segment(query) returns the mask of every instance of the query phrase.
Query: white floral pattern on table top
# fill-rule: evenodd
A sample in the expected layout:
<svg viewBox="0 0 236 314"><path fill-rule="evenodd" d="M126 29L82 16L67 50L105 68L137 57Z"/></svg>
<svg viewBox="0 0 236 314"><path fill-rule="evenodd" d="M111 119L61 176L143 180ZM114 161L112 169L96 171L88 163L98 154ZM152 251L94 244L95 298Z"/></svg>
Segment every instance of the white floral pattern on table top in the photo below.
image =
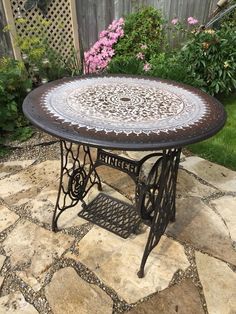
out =
<svg viewBox="0 0 236 314"><path fill-rule="evenodd" d="M82 79L64 83L52 89L43 96L43 106L47 110L54 116L79 127L100 131L120 133L130 134L131 133L139 134L143 133L145 134L175 131L195 124L205 117L208 111L207 107L201 97L183 88L167 83L153 80L138 78L114 77L94 77L81 80Z"/></svg>

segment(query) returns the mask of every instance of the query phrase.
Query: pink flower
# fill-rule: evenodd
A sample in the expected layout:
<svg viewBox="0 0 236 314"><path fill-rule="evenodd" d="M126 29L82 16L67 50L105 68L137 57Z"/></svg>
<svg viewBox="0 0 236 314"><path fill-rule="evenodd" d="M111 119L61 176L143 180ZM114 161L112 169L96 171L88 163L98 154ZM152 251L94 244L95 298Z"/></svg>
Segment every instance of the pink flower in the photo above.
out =
<svg viewBox="0 0 236 314"><path fill-rule="evenodd" d="M101 31L101 33L99 35L100 38L105 37L108 33L108 31L106 30L105 30Z"/></svg>
<svg viewBox="0 0 236 314"><path fill-rule="evenodd" d="M146 73L147 72L151 69L151 65L147 62L146 62L143 67L143 69Z"/></svg>
<svg viewBox="0 0 236 314"><path fill-rule="evenodd" d="M175 19L172 19L171 23L174 25L176 25L179 21L179 19L177 18L173 18Z"/></svg>
<svg viewBox="0 0 236 314"><path fill-rule="evenodd" d="M119 25L123 25L124 23L124 19L121 17L118 21Z"/></svg>
<svg viewBox="0 0 236 314"><path fill-rule="evenodd" d="M138 52L140 53L136 54L137 59L139 59L143 60L145 56L144 55L142 52Z"/></svg>
<svg viewBox="0 0 236 314"><path fill-rule="evenodd" d="M194 25L198 23L199 21L196 19L192 17L188 17L188 19L187 20L190 25Z"/></svg>
<svg viewBox="0 0 236 314"><path fill-rule="evenodd" d="M124 36L124 32L123 27L124 23L124 19L120 18L119 20L115 20L109 25L107 29L102 31L99 36L99 40L90 48L90 50L84 53L84 73L97 73L101 71L106 68L115 52L113 48L112 48L115 43L119 40L119 38Z"/></svg>
<svg viewBox="0 0 236 314"><path fill-rule="evenodd" d="M115 56L115 50L114 49L110 49L109 54L109 55L111 58L114 54Z"/></svg>
<svg viewBox="0 0 236 314"><path fill-rule="evenodd" d="M147 49L147 45L145 44L141 44L141 49L145 49L143 50Z"/></svg>

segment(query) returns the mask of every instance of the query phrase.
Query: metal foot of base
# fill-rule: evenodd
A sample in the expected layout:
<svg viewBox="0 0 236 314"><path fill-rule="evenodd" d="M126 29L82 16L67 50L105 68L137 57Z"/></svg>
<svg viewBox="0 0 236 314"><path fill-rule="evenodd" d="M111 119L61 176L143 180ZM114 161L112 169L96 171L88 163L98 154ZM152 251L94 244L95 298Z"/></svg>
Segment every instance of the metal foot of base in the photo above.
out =
<svg viewBox="0 0 236 314"><path fill-rule="evenodd" d="M143 278L144 278L144 270L142 269L143 270L140 269L137 274L137 275L140 279Z"/></svg>

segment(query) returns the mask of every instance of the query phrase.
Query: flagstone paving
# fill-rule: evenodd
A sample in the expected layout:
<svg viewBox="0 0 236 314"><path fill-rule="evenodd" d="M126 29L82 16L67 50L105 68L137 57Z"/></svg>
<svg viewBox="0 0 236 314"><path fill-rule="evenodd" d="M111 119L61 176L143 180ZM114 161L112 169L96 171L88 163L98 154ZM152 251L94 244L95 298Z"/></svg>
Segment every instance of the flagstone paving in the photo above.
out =
<svg viewBox="0 0 236 314"><path fill-rule="evenodd" d="M234 196L224 196L210 202L211 205L215 207L217 211L224 221L228 229L235 248L236 248L236 197Z"/></svg>
<svg viewBox="0 0 236 314"><path fill-rule="evenodd" d="M76 313L84 314L91 313L98 313L108 314L112 312L113 303L111 298L101 289L97 286L93 284L89 284L79 277L74 269L70 267L60 269L60 270L54 274L52 280L46 288L45 291L46 296L52 309L55 314Z"/></svg>
<svg viewBox="0 0 236 314"><path fill-rule="evenodd" d="M51 159L48 159L40 137L40 144L37 148L38 155L29 156L29 148L25 159L21 156L20 161L12 160L0 163L0 313L81 314L106 314L110 313L151 314L156 312L164 314L178 313L183 314L236 314L236 215L236 172L214 164L195 156L187 157L183 155L177 183L177 211L176 222L169 225L165 234L158 245L152 252L147 261L144 278L140 279L137 275L149 228L141 226L138 235L132 235L127 239L123 239L78 217L78 213L82 208L80 204L63 212L57 224L62 231L55 233L51 232L51 221L57 194L60 165L57 155L58 149L50 137L53 149L49 149ZM104 192L130 203L135 194L133 183L126 175L101 166L100 173ZM118 152L123 155L135 159L142 158L146 153L134 153ZM86 202L91 201L98 193L95 187L86 197ZM150 159L143 169L144 177L154 162ZM92 159L96 157L96 150L92 151Z"/></svg>
<svg viewBox="0 0 236 314"><path fill-rule="evenodd" d="M21 293L12 293L5 296L1 297L0 298L0 313L23 314L36 314L38 313L36 309L30 304L27 302L26 301L24 297Z"/></svg>
<svg viewBox="0 0 236 314"><path fill-rule="evenodd" d="M224 313L236 313L236 274L227 264L205 254L199 253L201 252L196 252L196 262L199 275L202 285L208 308L209 313L221 314Z"/></svg>
<svg viewBox="0 0 236 314"><path fill-rule="evenodd" d="M181 163L184 169L185 169L193 173L199 177L217 188L222 191L229 192L236 192L236 173L222 166L213 163L196 156L193 156L186 158L186 160Z"/></svg>
<svg viewBox="0 0 236 314"><path fill-rule="evenodd" d="M157 291L161 291L167 287L176 271L180 269L185 270L190 266L182 245L170 239L163 236L159 244L149 256L144 279L137 278L137 272L138 272L142 255L148 235L148 231L131 239L123 239L109 232L98 227L94 227L78 244L79 255L77 256L70 253L65 256L74 259L84 264L90 269L106 284L111 287L124 299L129 303L133 303Z"/></svg>
<svg viewBox="0 0 236 314"><path fill-rule="evenodd" d="M185 279L179 284L177 284L156 294L152 295L150 299L139 304L126 314L149 314L153 313L168 314L174 314L178 313L185 314L204 314L204 312L198 290L189 279Z"/></svg>

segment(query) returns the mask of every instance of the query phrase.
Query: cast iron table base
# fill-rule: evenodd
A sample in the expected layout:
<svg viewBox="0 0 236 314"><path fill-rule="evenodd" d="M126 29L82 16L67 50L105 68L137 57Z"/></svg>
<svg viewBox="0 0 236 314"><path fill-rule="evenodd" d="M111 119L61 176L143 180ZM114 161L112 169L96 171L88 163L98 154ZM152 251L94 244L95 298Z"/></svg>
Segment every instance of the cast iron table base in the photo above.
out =
<svg viewBox="0 0 236 314"><path fill-rule="evenodd" d="M97 150L97 158L93 162L89 147L85 145L75 144L61 140L61 170L59 190L52 222L53 231L58 231L57 223L60 216L65 210L76 205L81 200L83 208L79 216L100 226L126 239L132 233L136 233L141 221L150 227L149 235L146 244L138 273L139 278L144 277L144 268L148 257L153 248L157 245L169 222L175 221L175 206L176 184L181 148L168 149L150 154L138 161L131 160L117 155L99 148ZM126 173L132 178L135 184L135 205L131 206L117 199L101 193L89 204L85 203L84 198L92 187L96 185L101 192L102 188L101 181L96 170L100 165L105 165L117 169ZM143 176L141 170L144 165L149 159L155 157L155 161L152 166L149 172Z"/></svg>

